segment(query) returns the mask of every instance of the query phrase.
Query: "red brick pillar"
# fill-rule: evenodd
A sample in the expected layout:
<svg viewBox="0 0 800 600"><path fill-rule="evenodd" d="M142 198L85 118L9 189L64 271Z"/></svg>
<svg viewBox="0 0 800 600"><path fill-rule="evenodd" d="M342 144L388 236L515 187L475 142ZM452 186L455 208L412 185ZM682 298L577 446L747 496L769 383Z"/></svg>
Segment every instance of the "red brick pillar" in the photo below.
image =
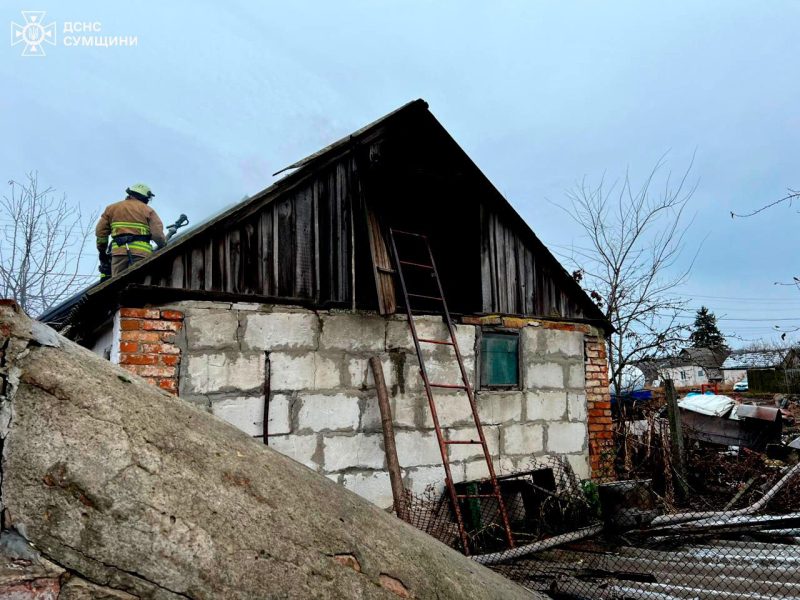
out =
<svg viewBox="0 0 800 600"><path fill-rule="evenodd" d="M589 453L592 478L596 480L606 480L614 478L614 446L607 361L605 340L602 335L586 335L585 340L585 353L586 361L585 370L587 407L588 411Z"/></svg>
<svg viewBox="0 0 800 600"><path fill-rule="evenodd" d="M120 343L119 348L119 364L128 371L142 377L149 382L173 394L178 394L178 372L181 356L180 348L175 344L176 333L182 329L184 316L182 312L171 310L162 310L155 308L120 308L119 315Z"/></svg>

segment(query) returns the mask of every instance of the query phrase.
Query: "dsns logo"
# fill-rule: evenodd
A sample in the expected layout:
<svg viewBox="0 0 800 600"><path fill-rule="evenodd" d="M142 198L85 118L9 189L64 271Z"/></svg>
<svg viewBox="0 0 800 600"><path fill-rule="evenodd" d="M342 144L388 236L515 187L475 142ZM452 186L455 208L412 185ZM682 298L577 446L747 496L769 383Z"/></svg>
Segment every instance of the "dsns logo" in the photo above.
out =
<svg viewBox="0 0 800 600"><path fill-rule="evenodd" d="M54 21L44 26L43 21L47 11L21 11L25 24L11 23L11 45L14 46L23 43L25 45L22 52L22 56L45 56L44 44L56 45L56 25Z"/></svg>

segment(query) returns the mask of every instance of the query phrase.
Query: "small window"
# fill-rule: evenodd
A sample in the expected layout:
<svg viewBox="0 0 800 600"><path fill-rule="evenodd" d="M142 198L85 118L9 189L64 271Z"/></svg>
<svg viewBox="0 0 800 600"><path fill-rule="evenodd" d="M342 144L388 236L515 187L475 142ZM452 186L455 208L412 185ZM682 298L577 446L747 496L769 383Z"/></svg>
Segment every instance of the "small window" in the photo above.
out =
<svg viewBox="0 0 800 600"><path fill-rule="evenodd" d="M480 382L481 388L498 388L519 389L520 384L519 369L519 333L493 332L482 332L481 337L480 370Z"/></svg>
<svg viewBox="0 0 800 600"><path fill-rule="evenodd" d="M697 373L698 377L703 377L705 373L704 374L704 370L700 369Z"/></svg>
<svg viewBox="0 0 800 600"><path fill-rule="evenodd" d="M687 377L686 371L682 371L684 370L680 371L680 376L681 380L685 380Z"/></svg>

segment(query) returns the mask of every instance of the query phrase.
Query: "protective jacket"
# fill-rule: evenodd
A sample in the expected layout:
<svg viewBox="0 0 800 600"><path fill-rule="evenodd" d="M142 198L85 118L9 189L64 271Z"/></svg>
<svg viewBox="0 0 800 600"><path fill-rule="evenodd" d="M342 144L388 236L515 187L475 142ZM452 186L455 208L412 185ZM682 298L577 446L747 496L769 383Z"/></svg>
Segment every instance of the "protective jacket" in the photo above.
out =
<svg viewBox="0 0 800 600"><path fill-rule="evenodd" d="M96 227L97 247L102 251L107 247L110 237L112 244L112 256L127 255L128 251L134 256L145 257L150 255L153 251L150 241L154 241L158 247L162 247L166 242L162 222L154 210L142 201L130 197L119 202L109 205L104 211L100 218Z"/></svg>

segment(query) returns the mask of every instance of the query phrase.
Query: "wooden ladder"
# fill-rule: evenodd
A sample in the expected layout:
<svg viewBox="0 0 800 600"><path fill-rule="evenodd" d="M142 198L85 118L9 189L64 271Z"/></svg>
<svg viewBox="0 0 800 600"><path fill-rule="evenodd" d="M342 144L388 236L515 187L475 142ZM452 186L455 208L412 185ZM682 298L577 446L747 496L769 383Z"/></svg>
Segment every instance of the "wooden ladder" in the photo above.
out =
<svg viewBox="0 0 800 600"><path fill-rule="evenodd" d="M477 499L496 499L507 543L511 549L515 546L505 505L500 490L478 412L473 390L458 346L454 327L451 319L434 259L427 236L420 234L389 228L390 243L403 296L409 325L419 362L420 371L428 401L445 472L445 482L458 526L460 539L465 554L470 555L469 545L460 505L460 500ZM480 445L488 470L492 493L489 493L462 494L458 494L452 478L447 446L458 444ZM445 440L438 417L434 389L459 390L465 392L469 403L478 439L460 440ZM430 382L420 344L442 345L452 347L461 374L461 383ZM450 340L419 338L413 314L423 312L412 308L410 300L440 303L449 334ZM435 281L438 295L408 292L404 268L427 271ZM404 260L399 253L396 240L398 236L407 238L411 242L422 243L428 262Z"/></svg>

